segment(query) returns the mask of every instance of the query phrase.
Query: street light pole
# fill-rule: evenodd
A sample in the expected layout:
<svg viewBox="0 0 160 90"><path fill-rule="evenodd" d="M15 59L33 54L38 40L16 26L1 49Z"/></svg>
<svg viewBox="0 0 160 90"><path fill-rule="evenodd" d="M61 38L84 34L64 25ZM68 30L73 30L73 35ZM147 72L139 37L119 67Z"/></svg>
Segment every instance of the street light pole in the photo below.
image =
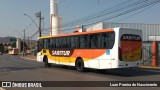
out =
<svg viewBox="0 0 160 90"><path fill-rule="evenodd" d="M39 17L39 27L32 18L32 17L26 14L23 14L26 16L30 18L38 28L39 36L40 38L41 36L41 31L42 33L41 26L42 16L41 15L41 11L35 14L38 19Z"/></svg>
<svg viewBox="0 0 160 90"><path fill-rule="evenodd" d="M32 17L26 14L23 14L26 16L30 18L35 25L39 28L35 21L32 19Z"/></svg>

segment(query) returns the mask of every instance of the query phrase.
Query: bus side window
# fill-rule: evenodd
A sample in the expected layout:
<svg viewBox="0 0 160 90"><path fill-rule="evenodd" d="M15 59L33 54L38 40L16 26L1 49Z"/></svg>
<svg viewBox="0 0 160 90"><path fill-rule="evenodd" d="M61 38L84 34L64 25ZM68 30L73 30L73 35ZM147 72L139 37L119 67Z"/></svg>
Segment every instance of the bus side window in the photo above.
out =
<svg viewBox="0 0 160 90"><path fill-rule="evenodd" d="M81 36L80 37L80 41L79 39L80 43L80 48L89 48L89 46L88 35L83 35Z"/></svg>
<svg viewBox="0 0 160 90"><path fill-rule="evenodd" d="M43 49L43 40L41 39L42 40L38 40L37 49L38 53L39 52Z"/></svg>
<svg viewBox="0 0 160 90"><path fill-rule="evenodd" d="M55 48L54 45L55 43L54 38L51 38L50 41L49 48L53 48L51 49Z"/></svg>
<svg viewBox="0 0 160 90"><path fill-rule="evenodd" d="M65 37L62 37L61 40L61 47L59 48L65 48L65 41L66 43Z"/></svg>
<svg viewBox="0 0 160 90"><path fill-rule="evenodd" d="M90 46L89 35L85 35L85 39L84 44L85 42L85 48L90 48Z"/></svg>
<svg viewBox="0 0 160 90"><path fill-rule="evenodd" d="M58 48L62 48L62 40L64 40L60 37L59 39L58 37L58 41L59 43Z"/></svg>
<svg viewBox="0 0 160 90"><path fill-rule="evenodd" d="M70 37L66 37L67 41L66 39L67 43L66 41L66 48L70 48L71 46L70 47L71 43Z"/></svg>
<svg viewBox="0 0 160 90"><path fill-rule="evenodd" d="M44 47L43 45L44 49L48 49L49 47L48 48L49 44L49 39L44 39Z"/></svg>
<svg viewBox="0 0 160 90"><path fill-rule="evenodd" d="M98 37L97 41L98 39L97 44L98 44L97 48L101 48L101 34L98 34L97 39Z"/></svg>
<svg viewBox="0 0 160 90"><path fill-rule="evenodd" d="M55 38L52 38L52 45L51 43L52 46L50 47L55 48L56 46L56 42Z"/></svg>
<svg viewBox="0 0 160 90"><path fill-rule="evenodd" d="M109 38L108 33L102 33L102 48L108 48L108 40Z"/></svg>
<svg viewBox="0 0 160 90"><path fill-rule="evenodd" d="M113 32L111 33L110 34L110 40L109 44L110 48L113 48L115 41L115 33Z"/></svg>
<svg viewBox="0 0 160 90"><path fill-rule="evenodd" d="M102 46L100 47L105 48L106 45L105 40L105 35L106 34L102 33L101 37L102 41L101 39L101 44Z"/></svg>
<svg viewBox="0 0 160 90"><path fill-rule="evenodd" d="M80 37L80 48L84 48L84 36L80 36L79 39Z"/></svg>
<svg viewBox="0 0 160 90"><path fill-rule="evenodd" d="M63 40L63 48L68 48L67 45L67 37L64 37Z"/></svg>
<svg viewBox="0 0 160 90"><path fill-rule="evenodd" d="M98 35L96 34L92 34L94 35L90 35L90 48L97 48L98 46Z"/></svg>
<svg viewBox="0 0 160 90"><path fill-rule="evenodd" d="M50 42L49 43L48 47L51 48L51 45L52 39L49 39Z"/></svg>
<svg viewBox="0 0 160 90"><path fill-rule="evenodd" d="M55 48L58 48L59 46L58 38L55 38L55 42L56 40L55 44Z"/></svg>
<svg viewBox="0 0 160 90"><path fill-rule="evenodd" d="M102 48L106 48L109 49L113 48L114 43L115 39L114 41L115 37L115 34L113 33L102 33L102 37L101 35L102 39L100 40L102 40L101 44L102 42Z"/></svg>
<svg viewBox="0 0 160 90"><path fill-rule="evenodd" d="M80 43L79 36L75 36L75 41L76 47L74 48L80 48Z"/></svg>
<svg viewBox="0 0 160 90"><path fill-rule="evenodd" d="M85 48L85 36L83 35L81 36L80 37L80 48Z"/></svg>
<svg viewBox="0 0 160 90"><path fill-rule="evenodd" d="M71 37L71 48L76 48L76 43L75 36Z"/></svg>

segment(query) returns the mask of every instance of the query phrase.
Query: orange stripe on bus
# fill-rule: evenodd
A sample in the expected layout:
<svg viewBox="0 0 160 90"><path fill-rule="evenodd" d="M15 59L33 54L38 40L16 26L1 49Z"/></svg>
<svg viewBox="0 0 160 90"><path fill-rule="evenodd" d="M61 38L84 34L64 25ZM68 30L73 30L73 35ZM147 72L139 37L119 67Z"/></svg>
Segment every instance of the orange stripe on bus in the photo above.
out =
<svg viewBox="0 0 160 90"><path fill-rule="evenodd" d="M106 52L106 49L75 49L74 52L71 57L77 58L78 57L87 58L91 59L96 58L102 55Z"/></svg>

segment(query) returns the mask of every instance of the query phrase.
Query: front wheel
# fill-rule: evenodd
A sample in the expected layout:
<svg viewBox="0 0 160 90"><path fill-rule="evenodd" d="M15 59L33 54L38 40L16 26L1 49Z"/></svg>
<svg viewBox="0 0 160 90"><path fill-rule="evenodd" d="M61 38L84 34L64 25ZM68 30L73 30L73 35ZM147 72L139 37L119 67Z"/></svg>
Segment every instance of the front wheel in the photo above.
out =
<svg viewBox="0 0 160 90"><path fill-rule="evenodd" d="M85 68L84 67L84 63L82 59L78 59L75 64L75 66L77 70L77 71L82 72L83 72Z"/></svg>
<svg viewBox="0 0 160 90"><path fill-rule="evenodd" d="M44 59L44 66L47 67L51 67L51 63L48 63L48 58L46 56Z"/></svg>

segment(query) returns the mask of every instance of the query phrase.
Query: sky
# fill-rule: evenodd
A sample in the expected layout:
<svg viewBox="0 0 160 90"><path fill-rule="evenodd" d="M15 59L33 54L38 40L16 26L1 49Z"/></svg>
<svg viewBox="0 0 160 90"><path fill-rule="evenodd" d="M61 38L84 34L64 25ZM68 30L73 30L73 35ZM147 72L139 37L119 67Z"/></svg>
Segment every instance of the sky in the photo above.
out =
<svg viewBox="0 0 160 90"><path fill-rule="evenodd" d="M25 28L26 32L26 36L30 36L38 30L38 29L31 19L24 15L22 14L26 14L32 17L38 25L38 18L36 18L35 13L41 11L44 18L44 24L42 25L44 28L48 28L49 27L50 19L50 0L0 0L0 37L12 36L17 37L22 37L23 35L23 31ZM63 20L63 23L69 22L95 13L103 10L107 8L113 7L115 5L124 1L126 0L99 0L99 3L98 0L58 0L59 4L59 15L62 16ZM108 22L113 22L132 23L145 23L156 24L160 24L160 14L159 10L160 8L160 4L156 4L158 5L154 6L143 12L135 15L129 18L127 18L127 15L119 18L107 21ZM37 36L33 38L36 39L38 35Z"/></svg>

